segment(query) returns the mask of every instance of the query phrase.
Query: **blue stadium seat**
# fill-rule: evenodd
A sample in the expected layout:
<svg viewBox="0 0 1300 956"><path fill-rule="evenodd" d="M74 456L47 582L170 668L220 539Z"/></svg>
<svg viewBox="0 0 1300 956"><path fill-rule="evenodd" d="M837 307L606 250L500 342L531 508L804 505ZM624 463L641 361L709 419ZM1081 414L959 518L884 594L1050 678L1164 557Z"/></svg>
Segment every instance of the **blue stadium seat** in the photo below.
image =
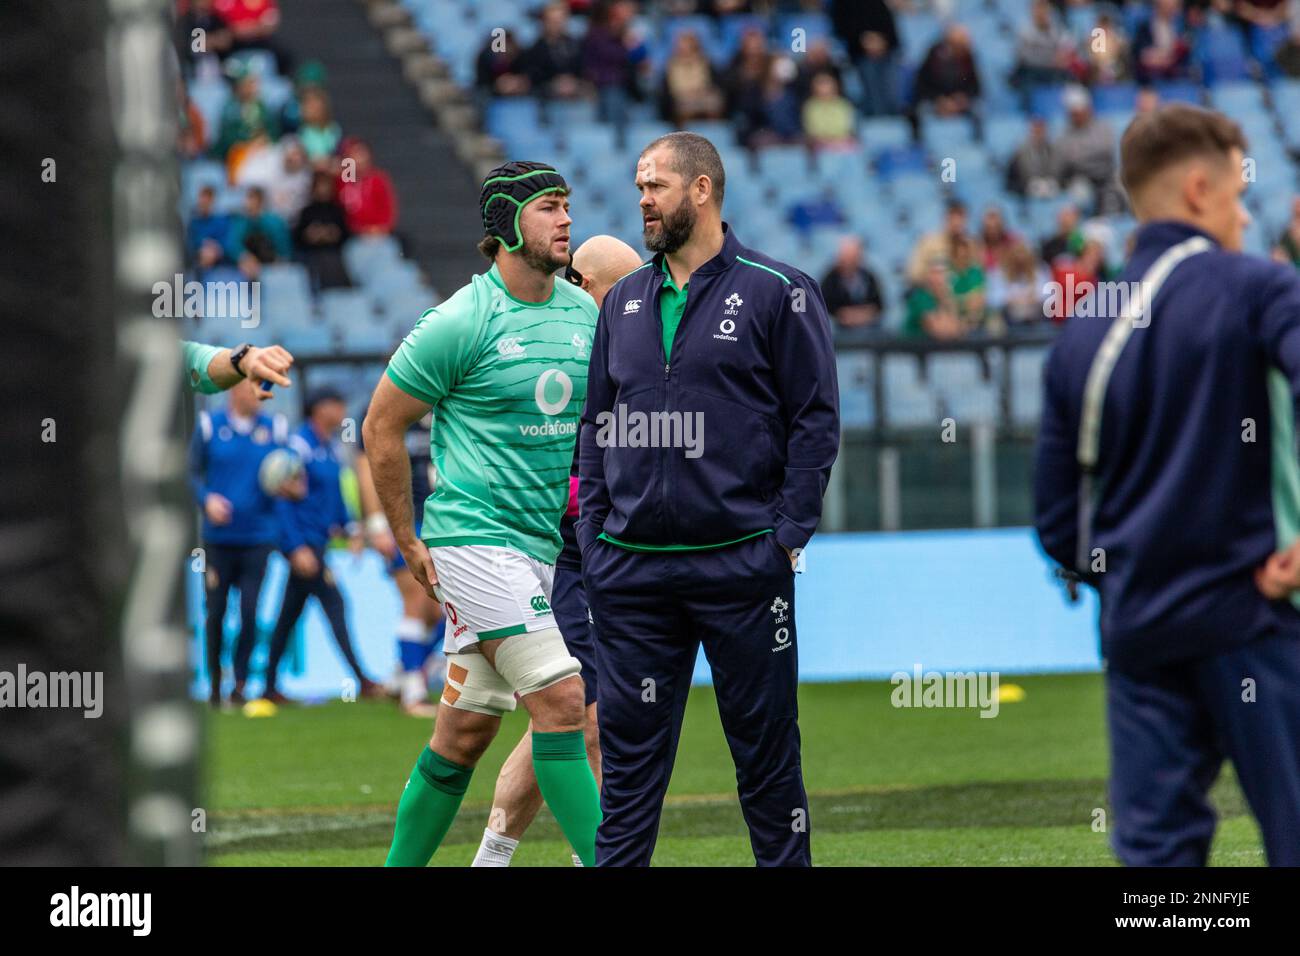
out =
<svg viewBox="0 0 1300 956"><path fill-rule="evenodd" d="M837 377L840 389L840 422L842 428L852 428L865 429L875 427L874 362L872 354L864 351L842 351L837 354Z"/></svg>
<svg viewBox="0 0 1300 956"><path fill-rule="evenodd" d="M885 356L883 363L885 410L885 422L892 427L920 427L937 425L940 417L935 394L920 380L919 363L916 356L891 354Z"/></svg>
<svg viewBox="0 0 1300 956"><path fill-rule="evenodd" d="M1103 115L1120 113L1125 114L1133 112L1136 106L1138 90L1136 84L1125 83L1121 84L1096 86L1092 91L1094 110L1099 114Z"/></svg>
<svg viewBox="0 0 1300 956"><path fill-rule="evenodd" d="M334 347L334 336L332 330L322 325L314 326L298 326L275 330L277 342L295 356L319 356L332 354Z"/></svg>
<svg viewBox="0 0 1300 956"><path fill-rule="evenodd" d="M530 96L524 97L496 97L489 103L485 120L485 127L491 135L502 138L517 132L539 129L540 125L540 113L537 100Z"/></svg>
<svg viewBox="0 0 1300 956"><path fill-rule="evenodd" d="M928 175L929 164L924 150L918 147L893 147L878 151L874 157L874 166L880 179L887 182L911 174Z"/></svg>
<svg viewBox="0 0 1300 956"><path fill-rule="evenodd" d="M1004 114L987 117L983 125L984 142L989 152L1004 162L1016 151L1027 136L1029 124L1024 116L1017 114Z"/></svg>
<svg viewBox="0 0 1300 956"><path fill-rule="evenodd" d="M225 80L217 77L207 80L196 80L189 84L188 89L191 100L202 115L210 138L215 138L219 133L221 116L224 108L231 95L229 87Z"/></svg>
<svg viewBox="0 0 1300 956"><path fill-rule="evenodd" d="M365 282L368 273L376 270L387 264L400 259L400 247L396 239L389 236L369 236L350 239L343 246L343 259L349 275L355 283Z"/></svg>
<svg viewBox="0 0 1300 956"><path fill-rule="evenodd" d="M1013 424L1023 426L1036 425L1041 415L1042 376L1048 350L1044 348L1013 349L1010 358L1011 414Z"/></svg>
<svg viewBox="0 0 1300 956"><path fill-rule="evenodd" d="M907 121L901 117L875 117L864 119L860 124L858 130L858 139L864 148L872 152L885 148L910 146L913 140L911 128Z"/></svg>
<svg viewBox="0 0 1300 956"><path fill-rule="evenodd" d="M1204 81L1211 86L1227 81L1248 79L1249 74L1246 50L1240 34L1236 29L1220 22L1207 25L1200 33L1194 44L1193 60L1200 67Z"/></svg>
<svg viewBox="0 0 1300 956"><path fill-rule="evenodd" d="M778 184L786 188L798 188L807 184L810 177L810 160L808 152L802 145L773 145L757 151L757 166L760 176L769 183Z"/></svg>
<svg viewBox="0 0 1300 956"><path fill-rule="evenodd" d="M1203 105L1203 90L1199 85L1186 81L1170 81L1162 83L1155 83L1154 87L1161 101L1165 103L1180 102L1195 105Z"/></svg>
<svg viewBox="0 0 1300 956"><path fill-rule="evenodd" d="M365 292L359 289L324 289L319 296L321 315L327 326L337 330L370 323L373 317L373 307Z"/></svg>

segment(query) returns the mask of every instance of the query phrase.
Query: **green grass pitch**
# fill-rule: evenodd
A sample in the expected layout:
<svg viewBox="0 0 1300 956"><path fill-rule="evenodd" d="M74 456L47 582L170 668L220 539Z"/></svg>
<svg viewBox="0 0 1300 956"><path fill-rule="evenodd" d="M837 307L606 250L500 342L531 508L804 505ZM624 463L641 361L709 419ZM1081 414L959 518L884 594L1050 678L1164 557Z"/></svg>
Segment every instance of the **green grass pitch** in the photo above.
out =
<svg viewBox="0 0 1300 956"><path fill-rule="evenodd" d="M1002 704L997 718L980 718L976 709L893 709L888 682L805 684L800 688L800 711L814 863L825 865L1115 865L1107 834L1093 830L1094 810L1105 807L1106 750L1100 675L1002 677L1026 689L1023 702ZM376 866L385 859L400 791L431 729L427 722L401 716L391 704L362 701L282 709L272 718L250 719L236 712L215 714L208 721L204 774L208 861L219 866ZM735 778L710 688L694 688L653 862L658 866L753 865L735 791ZM496 772L526 725L522 709L504 721L501 733L477 769L458 819L431 865L468 866L487 820ZM1259 834L1228 766L1212 794L1221 819L1210 862L1219 865L1263 865ZM515 866L570 866L569 850L545 808L515 854Z"/></svg>

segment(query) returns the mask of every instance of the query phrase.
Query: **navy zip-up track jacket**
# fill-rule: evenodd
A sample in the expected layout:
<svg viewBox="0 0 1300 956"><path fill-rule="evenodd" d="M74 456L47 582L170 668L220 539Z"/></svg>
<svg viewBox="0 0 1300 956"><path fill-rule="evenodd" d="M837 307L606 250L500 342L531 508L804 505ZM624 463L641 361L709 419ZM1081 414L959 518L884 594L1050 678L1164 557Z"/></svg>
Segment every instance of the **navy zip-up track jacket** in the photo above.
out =
<svg viewBox="0 0 1300 956"><path fill-rule="evenodd" d="M1084 579L1100 592L1102 652L1111 665L1131 670L1217 653L1265 635L1300 634L1300 613L1287 601L1270 602L1257 591L1252 573L1274 550L1290 545L1300 533L1300 477L1294 427L1294 404L1300 393L1300 277L1294 267L1224 250L1211 240L1209 249L1177 264L1154 298L1154 306L1120 352L1104 396ZM1034 491L1037 533L1047 554L1066 568L1078 569L1081 469L1076 458L1086 378L1113 317L1075 317L1067 322L1047 359ZM1162 252L1203 233L1188 224L1165 221L1142 225L1120 281L1139 282Z"/></svg>
<svg viewBox="0 0 1300 956"><path fill-rule="evenodd" d="M578 543L583 554L601 532L634 545L713 545L770 529L789 550L805 546L820 519L823 496L839 444L838 384L830 323L818 283L802 272L743 246L726 223L720 253L699 267L690 277L687 303L667 361L664 354L659 298L663 281L662 254L617 282L604 299L593 346L580 437ZM703 443L699 457L687 457L681 447L628 447L598 440L602 412L617 415L620 405L626 414L663 412L702 413Z"/></svg>

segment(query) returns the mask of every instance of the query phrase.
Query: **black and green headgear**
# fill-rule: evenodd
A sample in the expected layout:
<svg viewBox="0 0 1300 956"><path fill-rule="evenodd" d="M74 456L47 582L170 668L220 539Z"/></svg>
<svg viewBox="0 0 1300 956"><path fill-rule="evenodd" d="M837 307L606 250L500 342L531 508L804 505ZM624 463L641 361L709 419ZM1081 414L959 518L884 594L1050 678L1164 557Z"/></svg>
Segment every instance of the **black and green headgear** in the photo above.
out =
<svg viewBox="0 0 1300 956"><path fill-rule="evenodd" d="M492 170L484 181L480 197L480 208L486 233L501 240L506 251L514 252L524 243L519 224L519 220L523 207L529 202L546 193L568 191L567 182L553 167L542 163L522 161L511 161Z"/></svg>

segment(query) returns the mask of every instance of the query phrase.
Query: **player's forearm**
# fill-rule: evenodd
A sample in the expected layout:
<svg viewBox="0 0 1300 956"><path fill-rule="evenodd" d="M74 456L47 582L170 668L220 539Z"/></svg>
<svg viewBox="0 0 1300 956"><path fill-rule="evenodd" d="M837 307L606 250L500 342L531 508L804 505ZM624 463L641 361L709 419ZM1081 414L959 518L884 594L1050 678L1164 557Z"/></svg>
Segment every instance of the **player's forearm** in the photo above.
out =
<svg viewBox="0 0 1300 956"><path fill-rule="evenodd" d="M226 390L241 381L243 377L234 367L230 360L231 350L223 347L211 360L207 368L208 378L221 390Z"/></svg>
<svg viewBox="0 0 1300 956"><path fill-rule="evenodd" d="M401 545L415 542L414 519L411 501L411 466L402 431L368 429L365 435L368 462L375 494L396 540Z"/></svg>

